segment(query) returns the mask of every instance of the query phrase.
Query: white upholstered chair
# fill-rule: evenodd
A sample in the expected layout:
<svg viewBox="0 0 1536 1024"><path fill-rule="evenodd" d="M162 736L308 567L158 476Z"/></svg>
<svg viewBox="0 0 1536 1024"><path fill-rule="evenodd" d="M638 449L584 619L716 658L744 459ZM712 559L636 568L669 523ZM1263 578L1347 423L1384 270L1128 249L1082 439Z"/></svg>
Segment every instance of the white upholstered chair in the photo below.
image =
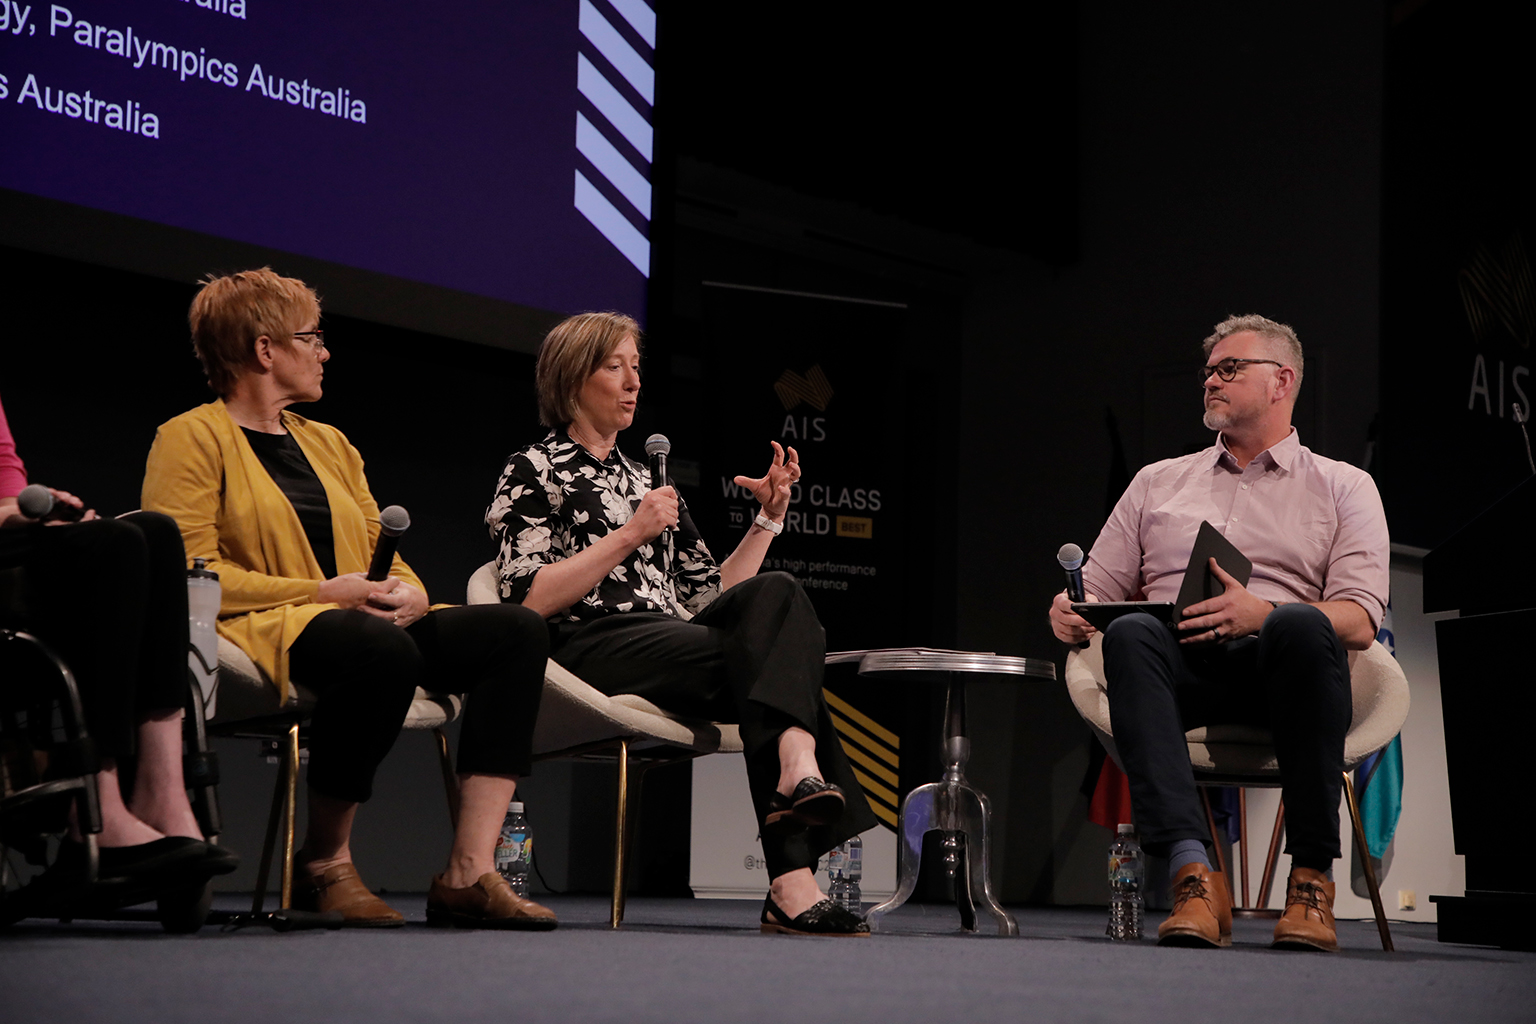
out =
<svg viewBox="0 0 1536 1024"><path fill-rule="evenodd" d="M1345 744L1343 783L1355 841L1365 867L1366 880L1384 950L1393 949L1375 875L1367 853L1363 828L1349 771L1389 743L1400 732L1409 711L1409 683L1394 657L1377 641L1369 649L1349 652L1353 716ZM1244 788L1279 788L1280 771L1269 731L1243 725L1216 725L1189 730L1185 735L1197 784L1203 786L1234 786ZM1102 654L1103 633L1097 633L1087 649L1072 649L1067 658L1065 681L1074 706L1117 764L1121 764L1112 733ZM1259 908L1267 903L1282 835L1284 804L1277 811L1258 896ZM1240 818L1243 906L1248 905L1246 814ZM1214 843L1215 829L1208 799L1204 801ZM1221 844L1215 843L1218 859L1222 861Z"/></svg>
<svg viewBox="0 0 1536 1024"><path fill-rule="evenodd" d="M623 918L632 799L637 801L642 774L651 768L714 753L739 753L743 749L737 725L689 719L667 713L643 698L633 695L606 696L552 660L547 661L543 697L532 741L535 761L565 758L612 758L616 763L617 804L610 926L617 929ZM469 580L466 598L469 604L500 603L494 560L480 567ZM629 769L638 769L635 784L630 786Z"/></svg>
<svg viewBox="0 0 1536 1024"><path fill-rule="evenodd" d="M293 888L298 774L303 737L302 726L316 705L314 696L297 683L290 686L289 700L280 702L277 687L239 647L220 636L218 681L215 713L206 726L211 734L262 740L271 744L281 758L253 900L252 914L261 915L280 820L284 823L281 869L280 909L290 908ZM457 718L463 706L457 695L434 695L418 688L403 727L410 730L431 730L437 746L450 818L456 828L458 813L458 788L443 726Z"/></svg>

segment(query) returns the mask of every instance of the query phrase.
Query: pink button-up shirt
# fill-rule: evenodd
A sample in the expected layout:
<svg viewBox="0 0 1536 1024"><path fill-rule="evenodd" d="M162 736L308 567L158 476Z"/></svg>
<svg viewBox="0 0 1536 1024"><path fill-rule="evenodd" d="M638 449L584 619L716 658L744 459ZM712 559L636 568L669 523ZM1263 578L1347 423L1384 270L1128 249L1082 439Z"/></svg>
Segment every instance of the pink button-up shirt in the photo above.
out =
<svg viewBox="0 0 1536 1024"><path fill-rule="evenodd" d="M1096 539L1083 572L1085 589L1105 601L1129 600L1142 593L1147 601L1176 601L1200 523L1206 519L1254 563L1248 590L1260 598L1280 602L1354 601L1368 613L1374 629L1380 624L1389 593L1389 535L1380 496L1370 476L1356 467L1316 455L1301 444L1294 427L1289 435L1240 469L1220 436L1216 445L1199 453L1146 466L1137 474Z"/></svg>

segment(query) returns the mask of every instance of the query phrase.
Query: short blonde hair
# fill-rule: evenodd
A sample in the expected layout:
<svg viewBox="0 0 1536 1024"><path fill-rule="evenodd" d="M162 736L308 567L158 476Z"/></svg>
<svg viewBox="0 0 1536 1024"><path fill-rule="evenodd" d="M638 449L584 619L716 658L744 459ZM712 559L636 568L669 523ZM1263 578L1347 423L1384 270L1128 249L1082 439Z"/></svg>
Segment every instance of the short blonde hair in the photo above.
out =
<svg viewBox="0 0 1536 1024"><path fill-rule="evenodd" d="M1304 370L1304 362L1302 348L1294 329L1289 325L1277 322L1257 314L1231 316L1213 327L1213 333L1203 341L1204 355L1208 358L1216 345L1233 334L1249 331L1256 333L1263 340L1270 355L1295 371L1295 388L1299 389Z"/></svg>
<svg viewBox="0 0 1536 1024"><path fill-rule="evenodd" d="M638 350L641 344L641 329L633 318L617 312L587 312L568 317L552 328L541 343L537 357L535 381L540 423L549 428L564 428L574 420L581 390L588 379L626 338L633 337Z"/></svg>
<svg viewBox="0 0 1536 1024"><path fill-rule="evenodd" d="M189 317L194 351L201 362L210 388L221 397L228 397L240 375L251 365L256 340L264 334L277 342L291 344L294 333L306 322L320 316L320 301L315 291L299 280L281 276L268 267L219 276L209 274L190 306Z"/></svg>

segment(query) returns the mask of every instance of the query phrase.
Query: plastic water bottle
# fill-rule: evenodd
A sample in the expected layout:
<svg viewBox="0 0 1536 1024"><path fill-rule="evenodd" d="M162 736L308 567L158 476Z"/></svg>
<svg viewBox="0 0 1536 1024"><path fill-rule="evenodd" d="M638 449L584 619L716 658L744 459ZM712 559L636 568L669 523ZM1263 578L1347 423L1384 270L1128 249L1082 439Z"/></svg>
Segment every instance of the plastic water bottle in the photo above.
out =
<svg viewBox="0 0 1536 1024"><path fill-rule="evenodd" d="M221 600L221 587L217 573L207 569L205 559L195 557L193 567L187 573L190 646L188 656L189 669L199 688L206 717L212 718L216 710L218 663L218 641L216 626Z"/></svg>
<svg viewBox="0 0 1536 1024"><path fill-rule="evenodd" d="M1144 854L1135 837L1133 824L1120 823L1117 830L1117 835L1110 848L1108 859L1108 878L1110 886L1109 918L1106 933L1112 940L1140 940L1143 934L1145 862Z"/></svg>
<svg viewBox="0 0 1536 1024"><path fill-rule="evenodd" d="M528 878L532 854L532 838L524 813L524 803L512 800L504 820L495 850L495 867L499 874L508 881L515 894L526 897L528 891Z"/></svg>
<svg viewBox="0 0 1536 1024"><path fill-rule="evenodd" d="M862 875L862 838L855 836L828 854L828 874L831 881L828 895L831 900L854 914L860 914L862 901L861 883Z"/></svg>

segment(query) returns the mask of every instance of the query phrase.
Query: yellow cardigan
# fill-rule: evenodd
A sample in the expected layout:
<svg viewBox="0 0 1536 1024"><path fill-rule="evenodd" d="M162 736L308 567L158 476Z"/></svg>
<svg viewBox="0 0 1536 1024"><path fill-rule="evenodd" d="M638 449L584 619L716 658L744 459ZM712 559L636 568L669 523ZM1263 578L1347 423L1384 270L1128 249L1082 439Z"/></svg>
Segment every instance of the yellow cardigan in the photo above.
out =
<svg viewBox="0 0 1536 1024"><path fill-rule="evenodd" d="M218 632L242 649L276 683L285 702L289 693L288 650L307 624L320 613L338 606L314 602L324 577L293 506L267 472L220 399L169 420L159 428L147 462L141 502L143 509L165 513L177 520L189 560L201 556L219 576L223 594ZM339 430L284 411L283 424L297 442L324 487L330 507L337 573L366 572L380 529L378 508L366 481L362 457ZM397 555L390 574L425 591L423 584Z"/></svg>

